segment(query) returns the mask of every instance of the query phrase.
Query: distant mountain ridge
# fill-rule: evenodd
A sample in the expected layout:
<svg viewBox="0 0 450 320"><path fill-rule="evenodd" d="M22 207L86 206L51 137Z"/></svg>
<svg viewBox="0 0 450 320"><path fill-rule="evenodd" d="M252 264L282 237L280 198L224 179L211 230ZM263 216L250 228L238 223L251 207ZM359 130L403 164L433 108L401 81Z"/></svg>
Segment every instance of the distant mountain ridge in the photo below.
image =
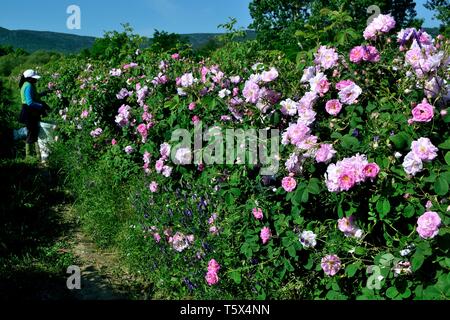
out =
<svg viewBox="0 0 450 320"><path fill-rule="evenodd" d="M21 48L28 52L32 52L40 50L61 52L64 53L76 53L86 48L90 48L96 39L93 37L81 36L69 34L43 31L21 30L10 30L0 27L0 45L10 45L15 48Z"/></svg>
<svg viewBox="0 0 450 320"><path fill-rule="evenodd" d="M21 30L10 30L0 27L0 45L9 45L15 48L21 48L29 52L33 52L41 50L65 53L77 53L84 49L92 47L95 41L95 37L84 36L62 33L43 31ZM216 36L221 35L220 33L195 33L193 34L182 34L182 38L188 38L195 49L205 44ZM256 38L256 33L252 31L247 31L247 38L252 39Z"/></svg>

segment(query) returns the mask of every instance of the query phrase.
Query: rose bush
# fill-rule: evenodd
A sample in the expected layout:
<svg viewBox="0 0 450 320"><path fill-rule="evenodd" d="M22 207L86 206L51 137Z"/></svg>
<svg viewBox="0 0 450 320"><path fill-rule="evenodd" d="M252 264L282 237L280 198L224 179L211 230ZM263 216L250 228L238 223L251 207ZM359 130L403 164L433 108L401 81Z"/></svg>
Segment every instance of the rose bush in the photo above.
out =
<svg viewBox="0 0 450 320"><path fill-rule="evenodd" d="M251 43L229 43L205 59L196 59L188 48L179 52L154 53L149 50L130 50L120 65L103 61L68 59L49 72L47 80L58 90L53 102L60 110L57 119L61 136L53 151L78 186L74 193L84 201L82 216L95 238L103 239L102 245L117 245L131 269L150 280L159 296L166 298L208 298L407 299L448 299L449 273L449 216L448 187L450 179L449 94L449 40L441 36L434 39L423 31L408 29L394 33L395 20L383 14L369 25L352 48L332 42L318 44L312 56L301 54L295 64L278 51L261 52ZM193 129L200 122L207 128L259 129L275 128L280 130L280 169L272 175L260 175L262 163L233 158L232 164L192 163L196 155L189 149L174 149L178 142L170 141L174 129ZM102 199L92 204L96 196Z"/></svg>

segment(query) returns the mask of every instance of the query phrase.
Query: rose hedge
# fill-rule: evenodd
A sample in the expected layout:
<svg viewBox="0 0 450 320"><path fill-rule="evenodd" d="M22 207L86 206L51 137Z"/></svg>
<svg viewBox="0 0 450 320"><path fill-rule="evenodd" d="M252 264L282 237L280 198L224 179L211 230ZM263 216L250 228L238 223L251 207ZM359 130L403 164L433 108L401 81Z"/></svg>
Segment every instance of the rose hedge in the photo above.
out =
<svg viewBox="0 0 450 320"><path fill-rule="evenodd" d="M203 61L196 61L188 50L172 54L156 54L148 50L130 51L121 65L113 65L104 61L88 61L78 58L67 59L63 64L50 66L47 83L56 93L51 102L60 112L54 119L59 123L60 138L56 146L66 144L66 158L74 157L87 182L95 174L104 184L84 184L85 191L77 191L88 203L111 192L109 203L97 203L89 214L89 205L83 215L98 225L92 235L99 238L108 224L122 224L109 239L119 246L129 266L152 281L157 292L164 298L205 298L410 299L446 299L449 291L449 215L448 186L450 179L450 140L448 131L449 69L449 41L441 36L436 39L414 29L403 30L397 35L391 30L396 23L388 16L381 15L365 30L360 45L350 48L332 43L318 45L312 57L300 52L297 63L287 60L282 52L260 52L252 42L228 44ZM192 133L199 120L206 127L253 129L275 128L280 130L280 170L272 176L260 176L261 164L207 165L173 163L170 153L180 160L191 155L185 150L174 150L176 143L170 141L174 129L189 129Z"/></svg>

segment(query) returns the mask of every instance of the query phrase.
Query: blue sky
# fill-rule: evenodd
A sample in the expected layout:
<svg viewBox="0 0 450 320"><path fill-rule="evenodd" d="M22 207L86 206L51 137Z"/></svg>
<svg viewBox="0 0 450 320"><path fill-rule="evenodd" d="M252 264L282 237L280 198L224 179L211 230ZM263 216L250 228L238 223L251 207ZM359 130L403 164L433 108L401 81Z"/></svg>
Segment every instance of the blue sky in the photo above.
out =
<svg viewBox="0 0 450 320"><path fill-rule="evenodd" d="M217 25L228 21L228 17L235 17L238 21L238 26L246 27L252 22L248 10L249 0L130 0L126 1L120 0L23 0L19 1L3 1L0 5L0 26L9 29L24 29L72 33L82 35L101 36L104 31L121 30L121 23L129 22L137 33L150 37L155 29L171 32L182 33L218 32ZM78 5L81 9L81 30L69 30L66 26L66 21L69 16L66 12L68 5ZM416 7L419 17L425 18L425 26L439 26L438 22L432 20L432 13L424 8L423 3L427 0L418 0Z"/></svg>

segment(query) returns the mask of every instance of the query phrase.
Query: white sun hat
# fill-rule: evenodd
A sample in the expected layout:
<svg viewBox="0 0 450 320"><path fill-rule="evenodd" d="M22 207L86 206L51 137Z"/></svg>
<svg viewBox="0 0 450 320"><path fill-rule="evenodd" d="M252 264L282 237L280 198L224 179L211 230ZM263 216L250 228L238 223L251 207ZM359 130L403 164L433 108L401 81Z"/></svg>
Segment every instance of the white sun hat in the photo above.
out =
<svg viewBox="0 0 450 320"><path fill-rule="evenodd" d="M30 70L26 70L23 74L23 76L26 78L30 78L39 79L42 77L38 75L36 71L29 69Z"/></svg>

